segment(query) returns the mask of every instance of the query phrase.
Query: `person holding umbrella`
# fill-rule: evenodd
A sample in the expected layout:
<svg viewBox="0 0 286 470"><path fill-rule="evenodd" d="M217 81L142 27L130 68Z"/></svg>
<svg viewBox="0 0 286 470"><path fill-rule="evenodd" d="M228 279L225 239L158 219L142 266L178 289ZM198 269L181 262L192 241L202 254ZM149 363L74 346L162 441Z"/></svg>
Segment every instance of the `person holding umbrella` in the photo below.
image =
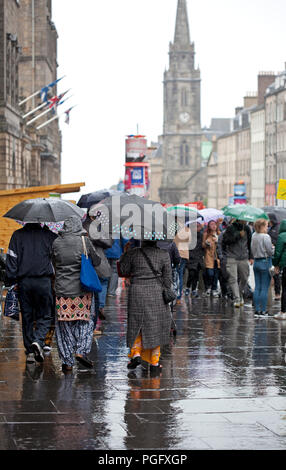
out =
<svg viewBox="0 0 286 470"><path fill-rule="evenodd" d="M121 257L119 261L119 267L122 277L130 277L130 286L128 296L127 345L130 349L128 369L134 369L140 364L142 360L148 363L151 375L158 375L161 369L159 362L161 351L160 347L170 343L171 317L170 306L164 302L162 291L162 283L166 288L171 289L172 283L172 271L170 257L167 250L163 250L158 247L156 241L142 241L142 248L135 248L127 250Z"/></svg>
<svg viewBox="0 0 286 470"><path fill-rule="evenodd" d="M6 286L16 285L19 297L22 320L22 332L26 355L26 359L28 363L40 362L44 361L43 349L45 337L49 330L52 321L54 304L53 300L52 283L54 272L51 260L52 249L52 245L57 236L46 227L42 228L40 224L34 223L29 223L22 228L14 232L10 240L6 258Z"/></svg>
<svg viewBox="0 0 286 470"><path fill-rule="evenodd" d="M78 362L86 367L93 368L93 363L87 356L91 349L93 337L94 324L91 318L91 309L92 293L84 290L81 284L80 278L81 268L81 260L85 244L88 255L92 258L92 263L95 268L101 264L101 258L97 256L93 247L92 243L87 236L87 232L83 228L81 220L77 216L72 216L65 221L63 230L59 234L58 239L53 243L52 252L53 262L55 269L56 321L56 337L59 356L62 361L62 369L64 373L72 370L74 363L74 354Z"/></svg>

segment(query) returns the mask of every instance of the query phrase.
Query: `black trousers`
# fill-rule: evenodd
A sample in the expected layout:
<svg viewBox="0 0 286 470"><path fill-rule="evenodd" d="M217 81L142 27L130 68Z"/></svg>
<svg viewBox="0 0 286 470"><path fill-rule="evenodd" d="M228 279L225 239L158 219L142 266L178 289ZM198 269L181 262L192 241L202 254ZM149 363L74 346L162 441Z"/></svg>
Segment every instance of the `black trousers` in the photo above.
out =
<svg viewBox="0 0 286 470"><path fill-rule="evenodd" d="M52 323L54 303L52 289L51 277L31 277L22 279L18 282L20 309L21 307L23 341L27 354L32 352L31 344L35 341L43 348L45 337Z"/></svg>
<svg viewBox="0 0 286 470"><path fill-rule="evenodd" d="M281 291L281 287L280 276L279 274L275 274L273 277L274 281L274 285L275 295L280 295Z"/></svg>
<svg viewBox="0 0 286 470"><path fill-rule="evenodd" d="M281 311L284 313L286 313L286 268L283 268L282 277L282 287L281 304Z"/></svg>
<svg viewBox="0 0 286 470"><path fill-rule="evenodd" d="M186 283L187 288L191 288L192 291L195 291L197 288L198 283L199 279L199 273L202 268L202 267L199 263L196 267L192 267L188 269L189 273L188 274L187 285Z"/></svg>

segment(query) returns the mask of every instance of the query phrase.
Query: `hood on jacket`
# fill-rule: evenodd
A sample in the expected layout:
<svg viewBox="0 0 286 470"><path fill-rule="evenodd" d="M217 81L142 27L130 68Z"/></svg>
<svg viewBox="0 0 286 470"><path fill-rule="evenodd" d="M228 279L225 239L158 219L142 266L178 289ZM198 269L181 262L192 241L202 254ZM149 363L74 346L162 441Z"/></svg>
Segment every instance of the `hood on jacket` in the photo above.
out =
<svg viewBox="0 0 286 470"><path fill-rule="evenodd" d="M279 234L285 232L286 232L286 221L285 219L281 221L279 230Z"/></svg>
<svg viewBox="0 0 286 470"><path fill-rule="evenodd" d="M84 229L81 221L79 217L75 216L72 216L65 220L63 228L61 232L59 233L62 235L66 234L70 234L72 233L78 235L82 235L86 234L86 230Z"/></svg>
<svg viewBox="0 0 286 470"><path fill-rule="evenodd" d="M273 226L275 226L279 224L278 218L277 217L275 213L269 213L268 215L269 219L273 224Z"/></svg>

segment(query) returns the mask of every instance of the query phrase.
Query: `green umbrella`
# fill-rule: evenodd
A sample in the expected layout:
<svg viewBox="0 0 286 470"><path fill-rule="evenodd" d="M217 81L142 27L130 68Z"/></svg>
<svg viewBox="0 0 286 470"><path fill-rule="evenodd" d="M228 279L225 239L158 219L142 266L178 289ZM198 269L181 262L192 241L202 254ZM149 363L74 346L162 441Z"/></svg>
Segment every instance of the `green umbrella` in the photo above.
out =
<svg viewBox="0 0 286 470"><path fill-rule="evenodd" d="M249 222L253 222L260 218L264 219L269 220L268 216L262 209L256 208L250 205L238 204L237 205L233 205L225 206L222 210L225 216L229 216L238 220L248 221Z"/></svg>
<svg viewBox="0 0 286 470"><path fill-rule="evenodd" d="M170 215L180 217L184 217L189 216L195 218L197 218L198 214L198 212L197 208L188 206L181 205L177 205L175 206L171 206L166 208L167 211Z"/></svg>

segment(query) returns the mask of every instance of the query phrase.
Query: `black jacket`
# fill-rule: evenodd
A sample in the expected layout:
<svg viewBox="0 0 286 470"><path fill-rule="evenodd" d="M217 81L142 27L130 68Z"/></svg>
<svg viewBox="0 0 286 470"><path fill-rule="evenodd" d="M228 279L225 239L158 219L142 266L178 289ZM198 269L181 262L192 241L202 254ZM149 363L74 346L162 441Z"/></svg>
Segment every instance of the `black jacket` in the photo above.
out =
<svg viewBox="0 0 286 470"><path fill-rule="evenodd" d="M51 260L52 245L57 236L46 227L42 228L40 224L27 224L21 229L15 231L11 237L6 257L6 285L9 286L18 282L21 278L30 277L35 277L52 276L54 272Z"/></svg>
<svg viewBox="0 0 286 470"><path fill-rule="evenodd" d="M187 263L188 270L189 269L197 269L197 268L200 263L201 267L203 265L204 255L204 249L202 245L203 239L203 231L199 231L201 232L197 232L197 243L195 248L191 250L189 250L189 259Z"/></svg>
<svg viewBox="0 0 286 470"><path fill-rule="evenodd" d="M250 227L242 224L236 221L229 225L223 234L222 241L222 250L226 255L226 257L233 258L239 260L249 259L253 259L251 251L251 245L252 233ZM241 237L240 232L245 231L244 237Z"/></svg>
<svg viewBox="0 0 286 470"><path fill-rule="evenodd" d="M273 245L277 245L276 244L278 238L280 225L277 218L276 214L272 213L268 214L270 220L273 224L274 225L270 227L268 233L270 235Z"/></svg>

